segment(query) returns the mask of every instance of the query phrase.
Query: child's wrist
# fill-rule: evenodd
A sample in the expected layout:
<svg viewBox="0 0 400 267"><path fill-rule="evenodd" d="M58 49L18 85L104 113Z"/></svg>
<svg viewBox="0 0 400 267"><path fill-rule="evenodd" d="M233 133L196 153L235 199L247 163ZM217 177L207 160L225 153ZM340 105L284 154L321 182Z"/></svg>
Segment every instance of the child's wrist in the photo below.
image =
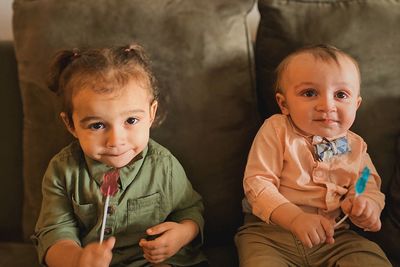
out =
<svg viewBox="0 0 400 267"><path fill-rule="evenodd" d="M296 205L292 203L288 202L280 206L273 211L271 215L271 221L277 224L286 229L291 231L292 225L295 220L302 214L304 213L303 210Z"/></svg>
<svg viewBox="0 0 400 267"><path fill-rule="evenodd" d="M185 238L183 246L184 246L190 243L199 233L199 228L197 224L197 223L192 220L187 219L179 222L186 230L188 234L185 234L184 237Z"/></svg>

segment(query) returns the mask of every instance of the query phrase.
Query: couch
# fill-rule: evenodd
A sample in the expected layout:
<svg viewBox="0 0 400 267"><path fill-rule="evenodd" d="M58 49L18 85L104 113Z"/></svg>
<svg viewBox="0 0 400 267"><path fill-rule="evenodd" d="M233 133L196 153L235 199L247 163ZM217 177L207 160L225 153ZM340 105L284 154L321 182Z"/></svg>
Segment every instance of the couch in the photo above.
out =
<svg viewBox="0 0 400 267"><path fill-rule="evenodd" d="M298 47L312 43L331 43L353 55L360 62L363 79L362 88L363 103L357 116L353 130L363 136L369 146L369 152L382 178L382 191L387 194L387 205L382 216L382 230L377 233L367 233L367 237L379 243L388 255L394 266L399 266L400 214L400 176L395 170L399 160L397 144L400 131L400 36L398 28L400 21L400 2L392 0L307 0L258 0L261 18L255 42L251 40L245 18L254 4L254 0L173 0L169 1L51 0L47 1L15 0L13 4L13 21L14 41L0 41L0 94L1 138L4 149L1 154L0 219L0 266L38 266L37 255L30 239L40 209L41 197L41 179L50 157L72 140L58 118L59 104L56 97L45 88L46 69L51 56L57 49L85 46L121 45L135 40L144 45L150 55L163 97L161 103L166 115L163 124L152 130L152 137L170 149L182 163L193 185L204 198L206 223L204 250L213 267L233 267L238 265L233 239L235 231L241 224L242 177L248 150L258 128L264 119L277 111L272 88L274 68L285 55Z"/></svg>

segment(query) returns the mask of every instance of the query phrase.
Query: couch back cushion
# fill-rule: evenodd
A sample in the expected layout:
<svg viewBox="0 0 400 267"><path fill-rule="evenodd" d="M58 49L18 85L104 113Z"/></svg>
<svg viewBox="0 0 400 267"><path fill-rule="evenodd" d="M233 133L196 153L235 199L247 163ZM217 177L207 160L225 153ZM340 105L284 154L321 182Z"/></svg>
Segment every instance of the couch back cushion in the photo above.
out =
<svg viewBox="0 0 400 267"><path fill-rule="evenodd" d="M0 140L2 140L2 153L0 153L1 171L0 177L1 181L0 194L1 198L0 205L0 209L4 215L0 217L0 241L15 241L21 239L21 216L23 193L22 187L23 183L22 176L22 146L21 142L22 138L22 106L20 93L18 89L18 82L16 61L12 41L0 41L0 119L1 123Z"/></svg>
<svg viewBox="0 0 400 267"><path fill-rule="evenodd" d="M387 192L389 181L394 172L396 135L400 132L400 80L399 76L400 56L400 32L398 28L400 24L400 2L389 0L322 0L259 0L258 5L261 17L257 35L255 56L257 79L257 90L261 105L260 109L264 117L279 111L275 103L273 87L274 71L279 63L287 54L300 47L306 45L320 43L326 43L334 45L353 56L360 64L362 78L361 93L363 100L352 129L363 137L368 145L368 150L376 167L382 178L382 191Z"/></svg>
<svg viewBox="0 0 400 267"><path fill-rule="evenodd" d="M26 239L32 232L39 212L41 199L41 180L50 158L72 139L59 120L59 106L56 98L44 85L49 60L56 50L83 46L96 47L128 44L135 40L144 46L153 62L153 68L160 85L168 114L163 124L152 132L152 137L171 150L183 165L196 190L203 196L205 204L206 234L207 241L230 240L241 220L240 202L242 195L242 175L249 146L258 125L251 47L246 28L246 15L253 5L253 0L160 1L132 0L113 1L103 0L55 0L45 1L15 0L13 25L24 111L24 184L25 188L24 217L24 232Z"/></svg>

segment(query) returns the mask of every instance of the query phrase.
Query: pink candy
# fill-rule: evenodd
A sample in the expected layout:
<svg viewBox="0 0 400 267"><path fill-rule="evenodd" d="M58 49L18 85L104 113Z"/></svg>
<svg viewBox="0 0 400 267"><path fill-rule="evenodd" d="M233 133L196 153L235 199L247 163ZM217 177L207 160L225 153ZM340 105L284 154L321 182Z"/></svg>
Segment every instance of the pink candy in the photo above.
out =
<svg viewBox="0 0 400 267"><path fill-rule="evenodd" d="M103 182L100 189L103 195L106 196L114 196L118 190L118 185L119 173L118 169L114 169L114 170L108 172L104 174L103 181Z"/></svg>

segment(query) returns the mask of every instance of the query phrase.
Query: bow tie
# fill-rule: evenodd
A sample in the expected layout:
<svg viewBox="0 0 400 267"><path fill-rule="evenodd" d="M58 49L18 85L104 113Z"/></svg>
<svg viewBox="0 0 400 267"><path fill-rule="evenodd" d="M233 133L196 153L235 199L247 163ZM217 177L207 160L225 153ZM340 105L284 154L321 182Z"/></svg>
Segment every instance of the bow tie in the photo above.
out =
<svg viewBox="0 0 400 267"><path fill-rule="evenodd" d="M332 157L337 155L344 154L351 151L348 141L346 137L343 137L333 140L330 141L324 137L317 136L313 136L313 143L315 150L316 156L319 161L327 161L332 158Z"/></svg>

